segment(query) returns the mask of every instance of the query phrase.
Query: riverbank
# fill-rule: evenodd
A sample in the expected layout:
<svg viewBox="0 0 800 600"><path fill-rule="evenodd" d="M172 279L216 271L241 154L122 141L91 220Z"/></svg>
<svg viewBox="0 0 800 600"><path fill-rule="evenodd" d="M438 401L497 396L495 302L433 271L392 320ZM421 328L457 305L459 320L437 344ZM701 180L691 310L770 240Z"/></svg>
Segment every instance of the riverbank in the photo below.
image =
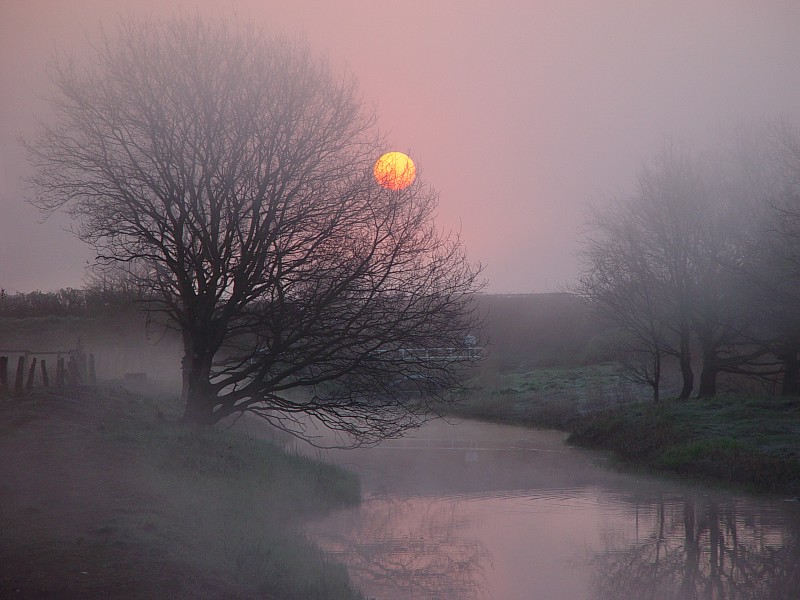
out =
<svg viewBox="0 0 800 600"><path fill-rule="evenodd" d="M800 398L734 395L682 402L668 400L656 404L638 399L647 397L647 392L620 380L615 365L607 363L588 367L539 369L524 373L500 376L450 410L453 415L492 422L558 429L569 433L568 442L584 447L612 452L620 464L649 469L656 472L731 484L749 489L796 497L800 496Z"/></svg>
<svg viewBox="0 0 800 600"><path fill-rule="evenodd" d="M610 450L624 463L644 466L655 471L719 481L743 486L747 489L800 497L800 400L775 397L721 396L712 399L662 402L658 405L640 403L575 418L569 425L569 442L585 447Z"/></svg>
<svg viewBox="0 0 800 600"><path fill-rule="evenodd" d="M169 402L129 393L120 387L74 392L39 392L20 398L0 398L0 596L22 599L115 598L125 600L161 598L359 599L360 595L351 588L344 568L331 562L301 534L301 521L359 501L359 480L349 471L285 452L266 441L232 431L193 432L173 421Z"/></svg>

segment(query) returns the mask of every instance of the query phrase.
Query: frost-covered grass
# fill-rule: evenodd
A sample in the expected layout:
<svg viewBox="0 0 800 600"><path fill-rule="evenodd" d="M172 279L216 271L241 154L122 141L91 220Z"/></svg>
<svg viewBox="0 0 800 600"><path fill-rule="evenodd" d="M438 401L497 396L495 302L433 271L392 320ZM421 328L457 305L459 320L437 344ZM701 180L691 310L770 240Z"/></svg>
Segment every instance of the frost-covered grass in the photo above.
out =
<svg viewBox="0 0 800 600"><path fill-rule="evenodd" d="M753 489L800 496L800 399L762 396L727 395L710 399L663 402L657 405L646 403L625 406L599 414L582 416L570 424L570 441L579 445L611 450L624 462L646 466L654 470L745 485Z"/></svg>
<svg viewBox="0 0 800 600"><path fill-rule="evenodd" d="M544 367L521 372L481 372L474 381L479 389L462 398L460 402L446 409L451 413L462 417L502 423L509 423L546 428L567 429L571 420L583 413L607 409L612 406L633 401L641 390L627 382L621 375L619 366L613 362L593 365L569 367Z"/></svg>

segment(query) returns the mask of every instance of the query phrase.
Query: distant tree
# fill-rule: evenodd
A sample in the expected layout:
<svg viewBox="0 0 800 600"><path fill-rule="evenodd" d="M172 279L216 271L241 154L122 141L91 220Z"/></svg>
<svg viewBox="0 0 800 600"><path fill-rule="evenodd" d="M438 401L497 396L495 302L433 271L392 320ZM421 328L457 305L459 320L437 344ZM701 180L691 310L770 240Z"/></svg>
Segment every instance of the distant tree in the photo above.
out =
<svg viewBox="0 0 800 600"><path fill-rule="evenodd" d="M587 240L581 255L584 272L575 291L588 301L597 314L607 321L616 325L623 333L618 342L618 348L627 377L633 381L644 383L652 388L654 401L659 402L662 371L662 361L669 343L667 330L663 318L663 303L656 278L647 259L647 250L642 244L641 233L629 216L628 208L624 206L608 211L594 211L592 219L593 235Z"/></svg>
<svg viewBox="0 0 800 600"><path fill-rule="evenodd" d="M87 301L94 304L101 303L132 307L142 302L146 306L145 298L142 297L143 287L140 281L148 276L148 270L137 265L114 263L103 267L96 265L87 273L84 279L84 290L87 297Z"/></svg>
<svg viewBox="0 0 800 600"><path fill-rule="evenodd" d="M695 386L692 362L692 329L693 303L697 293L698 277L690 249L698 246L703 227L697 214L705 191L703 179L689 152L667 143L651 164L641 168L636 192L607 212L596 212L589 221L594 233L589 239L582 253L585 271L581 281L581 294L631 335L635 356L649 357L650 365L640 365L646 383L654 387L656 397L663 355L674 357L678 362L682 378L680 399L687 399Z"/></svg>
<svg viewBox="0 0 800 600"><path fill-rule="evenodd" d="M393 435L419 423L427 409L424 399L410 402L395 390L400 381L442 398L456 384L467 354L455 352L432 361L422 348L458 348L477 325L472 306L480 269L467 262L458 237L440 233L433 223L437 194L420 182L397 192L376 185L370 168L383 149L371 116L361 105L354 80L334 74L324 61L312 57L304 45L224 25L210 25L198 17L160 23L128 22L97 46L95 66L83 72L66 63L54 67L56 121L26 147L36 168L34 204L46 213L65 208L77 221L77 234L96 249L99 263L127 265L153 311L183 335L185 420L205 424L250 411L284 429L302 435L308 415L363 442Z"/></svg>
<svg viewBox="0 0 800 600"><path fill-rule="evenodd" d="M15 294L2 296L3 301L0 305L0 316L19 318L50 316L78 316L84 314L86 309L85 295L81 289L65 288L54 292L34 291L25 293L21 292Z"/></svg>
<svg viewBox="0 0 800 600"><path fill-rule="evenodd" d="M771 173L771 178L775 183L770 190L770 201L761 212L752 217L753 226L749 231L747 245L750 259L743 270L747 285L745 292L756 316L757 342L777 360L773 363L766 360L764 367L765 375L779 375L781 379L781 394L786 395L800 394L800 139L796 131L783 124L775 130L778 142L775 146L778 156L772 159L779 168L779 173Z"/></svg>
<svg viewBox="0 0 800 600"><path fill-rule="evenodd" d="M630 345L627 355L635 359L628 366L634 376L654 387L655 398L664 356L676 358L682 376L681 399L688 399L695 386L693 354L699 354L702 365L697 396L703 397L716 395L718 374L722 372L747 372L744 365L751 365L763 356L765 350L753 342L754 310L744 299L741 270L749 258L744 240L749 223L739 208L743 198L733 192L717 163L722 158L709 154L703 161L673 144L667 144L652 163L641 170L636 193L612 209L595 213L590 220L594 233L586 242L583 254L585 268L579 291L603 314L627 332ZM751 204L755 201L749 196L745 199Z"/></svg>
<svg viewBox="0 0 800 600"><path fill-rule="evenodd" d="M768 382L779 380L782 395L797 395L800 391L798 387L798 377L800 370L800 281L792 277L785 264L775 258L776 247L783 244L777 237L772 237L766 229L754 243L756 252L753 261L747 265L745 275L747 286L742 289L746 301L753 307L755 334L753 342L764 350L762 363L757 375Z"/></svg>
<svg viewBox="0 0 800 600"><path fill-rule="evenodd" d="M784 372L782 394L787 395L800 395L800 133L792 130L785 130L783 138L788 165L784 191L780 197L773 205L776 236L772 237L771 253L774 257L778 276L774 278L777 297L781 299L782 310L779 320L783 334L778 354L784 365Z"/></svg>
<svg viewBox="0 0 800 600"><path fill-rule="evenodd" d="M772 270L774 261L763 253L765 219L771 203L782 186L782 175L774 140L774 129L770 124L737 123L709 150L706 161L711 191L703 243L694 250L701 286L697 293L694 328L703 360L699 396L713 396L716 392L717 374L723 372L766 378L774 372L774 356L767 341L768 332L765 328L763 287L751 276L757 272L763 274Z"/></svg>

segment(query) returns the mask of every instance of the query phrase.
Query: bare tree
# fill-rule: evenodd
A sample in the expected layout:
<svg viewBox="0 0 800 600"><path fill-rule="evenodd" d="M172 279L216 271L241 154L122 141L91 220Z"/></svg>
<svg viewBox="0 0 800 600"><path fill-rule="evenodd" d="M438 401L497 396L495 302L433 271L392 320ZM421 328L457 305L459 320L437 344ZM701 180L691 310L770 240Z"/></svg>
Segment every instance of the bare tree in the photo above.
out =
<svg viewBox="0 0 800 600"><path fill-rule="evenodd" d="M702 237L703 225L697 214L704 192L703 181L689 153L667 143L651 165L643 167L639 175L636 193L605 213L596 211L591 220L595 234L587 242L582 254L585 268L580 291L591 303L630 334L636 355L647 357L648 364L639 363L633 372L639 371L644 382L654 387L654 398L660 378L662 356L677 358L683 381L679 398L687 399L695 386L692 362L692 327L693 305L698 283L696 267L689 250L697 247Z"/></svg>
<svg viewBox="0 0 800 600"><path fill-rule="evenodd" d="M432 222L438 196L421 182L398 192L377 186L371 172L383 141L374 132L374 118L361 104L354 79L334 74L324 60L313 58L305 45L222 24L207 24L198 17L165 23L127 22L96 48L96 64L85 71L64 63L54 67L56 124L45 127L27 150L36 170L34 204L47 213L64 208L77 220L77 234L96 249L99 263L132 264L154 312L181 332L184 347L183 382L186 421L208 424L249 411L291 432L302 434L305 414L365 441L396 434L419 423L427 408L424 398L411 403L393 388L399 381L440 397L459 382L459 369L475 355L461 350L464 336L476 328L471 296L479 289L479 268L468 263L457 235L440 233ZM455 349L432 354L431 348Z"/></svg>
<svg viewBox="0 0 800 600"><path fill-rule="evenodd" d="M639 193L631 208L633 218L642 234L643 245L647 250L647 259L655 276L664 306L661 316L670 333L671 340L667 352L678 360L682 381L679 399L687 399L694 388L694 376L692 356L693 344L692 338L697 294L702 283L699 273L700 266L697 259L705 238L709 208L708 183L694 156L686 147L670 142L664 145L651 164L642 168L639 177Z"/></svg>
<svg viewBox="0 0 800 600"><path fill-rule="evenodd" d="M778 154L772 162L778 165L780 172L771 174L775 183L770 192L770 201L762 212L752 219L755 226L751 228L747 241L749 260L743 269L746 282L746 298L754 307L759 343L774 356L775 362L766 364L764 374L780 376L782 395L797 395L800 391L800 143L797 131L784 124L775 128L777 142L774 146Z"/></svg>
<svg viewBox="0 0 800 600"><path fill-rule="evenodd" d="M740 123L730 129L714 148L709 163L713 185L712 213L706 219L705 243L693 251L702 285L698 290L694 320L694 329L703 359L699 396L715 395L717 374L723 372L745 375L771 385L781 372L781 362L791 376L783 382L792 381L792 357L796 355L798 324L795 316L797 307L796 285L779 248L792 237L783 235L791 222L779 207L791 201L791 187L787 174L793 170L786 142L791 138L787 129L769 124Z"/></svg>
<svg viewBox="0 0 800 600"><path fill-rule="evenodd" d="M587 242L583 255L586 268L581 291L599 310L629 332L636 360L628 371L653 387L661 374L662 355L677 358L683 382L678 398L687 399L694 388L693 354L698 354L702 364L697 397L715 396L719 372L748 373L764 370L764 347L755 341L756 309L746 299L746 284L741 274L751 257L745 240L751 227L750 218L755 206L765 206L770 187L764 175L767 169L750 153L741 153L736 164L718 152L706 154L702 161L684 149L667 144L650 165L642 169L636 194L609 211L593 215L596 237Z"/></svg>
<svg viewBox="0 0 800 600"><path fill-rule="evenodd" d="M592 219L593 234L586 242L581 254L584 272L575 291L587 300L599 316L620 328L624 334L620 341L622 361L626 375L631 381L644 383L652 388L654 402L659 402L663 356L668 350L667 329L663 320L663 304L655 276L647 259L647 249L643 246L640 232L631 219L626 218L630 213L625 205L607 212L594 211Z"/></svg>

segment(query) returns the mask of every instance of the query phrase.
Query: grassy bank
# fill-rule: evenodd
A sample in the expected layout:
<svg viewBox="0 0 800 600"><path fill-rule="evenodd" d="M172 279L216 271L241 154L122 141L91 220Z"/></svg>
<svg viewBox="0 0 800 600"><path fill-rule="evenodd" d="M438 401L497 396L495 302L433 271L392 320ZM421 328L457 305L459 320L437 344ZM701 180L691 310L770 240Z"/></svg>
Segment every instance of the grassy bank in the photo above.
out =
<svg viewBox="0 0 800 600"><path fill-rule="evenodd" d="M361 596L350 587L344 568L327 560L301 533L302 520L319 516L336 507L359 502L358 479L348 471L284 452L268 442L233 431L191 431L170 420L169 405L118 389L69 394L40 394L0 400L0 589L0 596L20 598L194 598L355 599Z"/></svg>
<svg viewBox="0 0 800 600"><path fill-rule="evenodd" d="M723 396L709 400L669 401L655 405L646 403L630 405L576 418L569 423L570 442L583 446L613 451L623 462L644 466L658 471L743 485L749 489L800 496L800 400L769 397Z"/></svg>
<svg viewBox="0 0 800 600"><path fill-rule="evenodd" d="M612 362L594 365L575 367L542 367L520 372L503 373L482 371L474 383L480 390L471 392L458 403L447 407L448 412L461 417L501 423L567 430L576 415L632 401L640 390L621 379L618 366Z"/></svg>
<svg viewBox="0 0 800 600"><path fill-rule="evenodd" d="M656 406L650 400L646 389L626 383L613 363L582 367L535 369L527 372L485 375L480 379L483 389L464 398L461 404L450 409L452 414L466 418L536 427L561 429L570 433L569 441L577 445L614 452L620 463L644 467L659 472L741 485L750 489L800 496L800 400L774 397L728 396L683 402L663 401Z"/></svg>

